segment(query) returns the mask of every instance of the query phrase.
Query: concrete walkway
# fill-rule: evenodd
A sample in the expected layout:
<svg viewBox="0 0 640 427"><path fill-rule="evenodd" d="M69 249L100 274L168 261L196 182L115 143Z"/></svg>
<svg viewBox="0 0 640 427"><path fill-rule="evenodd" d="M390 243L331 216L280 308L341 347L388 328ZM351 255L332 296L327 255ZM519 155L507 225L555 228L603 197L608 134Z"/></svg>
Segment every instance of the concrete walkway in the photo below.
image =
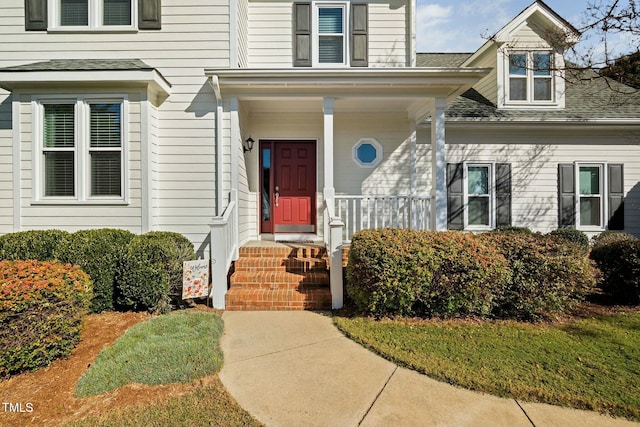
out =
<svg viewBox="0 0 640 427"><path fill-rule="evenodd" d="M219 378L239 404L267 426L505 426L513 427L572 426L640 426L627 421L615 419L590 412L566 409L544 404L533 404L473 392L435 381L423 375L400 367L377 356L342 335L333 325L330 316L309 312L224 312L225 332L221 345L226 359Z"/></svg>

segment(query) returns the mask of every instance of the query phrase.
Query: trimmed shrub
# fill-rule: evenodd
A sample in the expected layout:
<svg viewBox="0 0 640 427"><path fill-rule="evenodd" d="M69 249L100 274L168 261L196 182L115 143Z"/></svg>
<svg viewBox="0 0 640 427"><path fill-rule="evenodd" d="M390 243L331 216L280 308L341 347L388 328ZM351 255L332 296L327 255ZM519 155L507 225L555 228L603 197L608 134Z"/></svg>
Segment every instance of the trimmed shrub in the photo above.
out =
<svg viewBox="0 0 640 427"><path fill-rule="evenodd" d="M619 241L624 240L635 240L637 239L634 235L622 232L617 231L607 230L593 237L591 243L594 248L601 245L606 245L610 243Z"/></svg>
<svg viewBox="0 0 640 427"><path fill-rule="evenodd" d="M560 228L550 232L549 235L553 236L555 237L577 245L584 253L586 255L589 251L590 246L589 239L585 233L579 230L567 228Z"/></svg>
<svg viewBox="0 0 640 427"><path fill-rule="evenodd" d="M491 232L497 232L516 233L529 234L533 234L532 230L526 227L510 226L501 226L496 228Z"/></svg>
<svg viewBox="0 0 640 427"><path fill-rule="evenodd" d="M63 265L57 262L32 261L0 261L0 322L3 326L0 330L0 378L24 371L31 370L46 366L56 359L68 355L79 341L81 326L91 298L91 283L88 275L77 266Z"/></svg>
<svg viewBox="0 0 640 427"><path fill-rule="evenodd" d="M121 270L116 278L117 289L116 296L116 301L118 305L136 310L147 310L153 312L164 312L170 309L170 295L175 295L174 304L180 304L179 296L176 290L182 287L182 262L196 258L192 243L181 234L169 232L151 232L143 235L135 236L128 245L127 252L124 257Z"/></svg>
<svg viewBox="0 0 640 427"><path fill-rule="evenodd" d="M0 256L6 260L28 260L51 261L58 259L60 252L70 240L71 234L64 231L52 229L53 230L34 230L11 233L0 236Z"/></svg>
<svg viewBox="0 0 640 427"><path fill-rule="evenodd" d="M629 238L629 235L615 236L611 235L604 239L600 239L593 248L590 256L596 263L602 273L599 285L605 293L612 297L614 302L623 304L636 305L640 303L640 240L633 238Z"/></svg>
<svg viewBox="0 0 640 427"><path fill-rule="evenodd" d="M114 309L115 276L122 263L127 250L127 246L134 236L131 232L119 229L91 229L78 231L71 235L69 243L60 255L61 261L79 265L91 277L93 284L93 297L90 310L93 314Z"/></svg>
<svg viewBox="0 0 640 427"><path fill-rule="evenodd" d="M470 235L457 232L422 232L410 230L380 229L376 230L364 230L355 234L352 239L347 270L347 292L359 309L378 316L392 315L461 316L471 315L487 316L491 313L494 298L508 280L509 273L506 261L496 250L483 244Z"/></svg>
<svg viewBox="0 0 640 427"><path fill-rule="evenodd" d="M595 271L591 263L578 246L552 236L538 234L506 233L489 232L477 237L499 250L509 263L511 278L503 293L498 297L495 313L497 317L530 320L541 318L548 314L563 312L585 297L595 287Z"/></svg>

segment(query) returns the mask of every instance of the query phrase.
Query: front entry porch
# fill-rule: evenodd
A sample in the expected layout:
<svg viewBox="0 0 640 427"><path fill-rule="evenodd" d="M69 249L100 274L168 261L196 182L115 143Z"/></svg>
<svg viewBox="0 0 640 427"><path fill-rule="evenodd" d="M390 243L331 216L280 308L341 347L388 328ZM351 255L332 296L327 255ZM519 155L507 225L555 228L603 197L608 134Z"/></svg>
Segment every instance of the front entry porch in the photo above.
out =
<svg viewBox="0 0 640 427"><path fill-rule="evenodd" d="M488 72L484 69L312 70L205 70L218 101L216 119L218 124L229 124L228 140L222 129L216 128L216 148L222 167L218 169L220 210L211 227L212 270L214 307L248 309L251 304L265 308L265 299L273 306L285 307L284 294L295 307L319 308L329 301L328 308L341 308L343 303L343 246L356 231L367 228L386 227L426 229L445 229L447 214L445 169L444 113L447 101L465 90ZM323 240L321 252L301 256L298 249L261 249L267 255L249 256L255 248L244 245L266 233L278 239L278 233L311 232ZM430 143L424 137L418 149L417 129L427 116L431 117ZM254 138L259 141L258 150L243 150L242 142ZM235 259L235 268L227 298L226 276ZM249 303L249 296L259 288L261 303ZM420 166L418 154L431 158L427 167ZM293 183L300 188L291 193L283 189ZM309 258L324 259L324 269L319 261L307 262ZM244 258L266 258L259 261Z"/></svg>

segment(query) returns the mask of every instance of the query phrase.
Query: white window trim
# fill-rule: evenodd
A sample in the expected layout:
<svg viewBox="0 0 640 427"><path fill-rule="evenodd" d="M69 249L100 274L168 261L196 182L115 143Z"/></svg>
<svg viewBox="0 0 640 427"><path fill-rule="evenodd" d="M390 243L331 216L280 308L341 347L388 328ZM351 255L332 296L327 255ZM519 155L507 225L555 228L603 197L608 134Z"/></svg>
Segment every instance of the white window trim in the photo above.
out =
<svg viewBox="0 0 640 427"><path fill-rule="evenodd" d="M312 66L318 68L339 68L349 66L350 49L349 45L350 23L350 12L349 3L345 2L325 1L314 1L312 5ZM318 9L321 7L340 7L344 9L343 18L343 35L344 39L343 48L343 63L319 63L319 16Z"/></svg>
<svg viewBox="0 0 640 427"><path fill-rule="evenodd" d="M101 95L86 94L82 95L61 97L57 96L34 96L32 100L33 122L33 195L32 204L72 204L125 205L129 204L128 184L129 178L129 148L128 137L129 113L128 96L123 94ZM121 103L121 196L91 196L90 155L90 104L97 103ZM43 157L44 147L44 104L64 104L75 104L75 143L74 150L75 186L76 194L72 197L66 197L44 196L45 178Z"/></svg>
<svg viewBox="0 0 640 427"><path fill-rule="evenodd" d="M576 229L588 232L600 232L606 230L606 217L608 210L608 168L607 162L574 162L574 175L575 189L574 208ZM600 225L596 226L581 226L580 207L580 200L581 196L580 191L580 167L598 167L600 171L600 196L601 200L600 207Z"/></svg>
<svg viewBox="0 0 640 427"><path fill-rule="evenodd" d="M498 62L497 72L498 74L498 107L505 109L563 109L565 106L565 91L564 72L562 69L564 66L564 59L561 54L554 52L548 48L538 48L515 47L511 48L506 48L499 54L503 57ZM551 100L541 101L533 101L533 71L530 65L530 61L534 53L550 53L552 57L551 84ZM509 56L513 53L527 53L527 100L523 101L517 101L510 100L510 87Z"/></svg>
<svg viewBox="0 0 640 427"><path fill-rule="evenodd" d="M463 162L463 208L464 230L475 231L484 231L491 230L496 228L496 215L495 211L496 201L496 192L495 179L496 161L470 161L468 162ZM488 185L489 195L489 225L470 225L468 220L469 218L469 209L468 178L468 168L477 166L482 167L489 167L489 181Z"/></svg>
<svg viewBox="0 0 640 427"><path fill-rule="evenodd" d="M88 0L88 26L65 26L61 25L61 13L60 0L48 0L48 31L57 32L84 32L91 31L110 32L137 31L137 24L138 20L137 16L138 10L137 4L138 0L131 0L131 25L103 25L103 0Z"/></svg>
<svg viewBox="0 0 640 427"><path fill-rule="evenodd" d="M382 161L384 152L382 144L374 138L367 137L359 139L354 145L352 149L352 158L354 162L361 168L368 169L374 168L379 165ZM373 162L369 163L365 163L360 160L357 155L357 151L359 147L364 144L369 144L373 146L376 152L376 156Z"/></svg>

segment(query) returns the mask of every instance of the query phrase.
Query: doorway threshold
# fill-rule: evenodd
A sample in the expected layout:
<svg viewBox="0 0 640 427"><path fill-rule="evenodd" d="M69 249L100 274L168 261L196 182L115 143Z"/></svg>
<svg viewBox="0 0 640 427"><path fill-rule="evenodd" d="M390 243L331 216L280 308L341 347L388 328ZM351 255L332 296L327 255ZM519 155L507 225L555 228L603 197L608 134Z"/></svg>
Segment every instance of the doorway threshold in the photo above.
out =
<svg viewBox="0 0 640 427"><path fill-rule="evenodd" d="M280 233L274 234L268 233L264 233L260 235L261 240L278 242L281 243L303 243L322 244L323 240L321 236L313 233Z"/></svg>

